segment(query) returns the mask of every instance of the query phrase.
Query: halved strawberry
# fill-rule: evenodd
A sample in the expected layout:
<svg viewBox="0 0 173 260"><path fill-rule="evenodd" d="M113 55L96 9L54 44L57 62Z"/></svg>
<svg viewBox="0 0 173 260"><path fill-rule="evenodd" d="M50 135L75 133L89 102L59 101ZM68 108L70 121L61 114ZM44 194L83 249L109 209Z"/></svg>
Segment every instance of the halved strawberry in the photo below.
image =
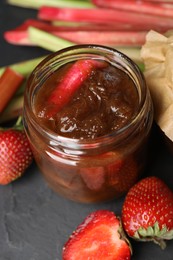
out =
<svg viewBox="0 0 173 260"><path fill-rule="evenodd" d="M146 241L153 241L158 244L164 249L166 245L164 240L173 239L173 193L162 180L156 177L152 176L143 179L140 181L130 189L126 197L123 205L122 214L122 220L124 228L128 235L133 238L137 240Z"/></svg>
<svg viewBox="0 0 173 260"><path fill-rule="evenodd" d="M98 260L126 260L131 259L131 250L130 245L123 233L120 219L112 212L107 210L99 210L94 212L87 216L83 223L73 232L69 239L66 243L63 249L63 254L62 260L82 260L87 259Z"/></svg>

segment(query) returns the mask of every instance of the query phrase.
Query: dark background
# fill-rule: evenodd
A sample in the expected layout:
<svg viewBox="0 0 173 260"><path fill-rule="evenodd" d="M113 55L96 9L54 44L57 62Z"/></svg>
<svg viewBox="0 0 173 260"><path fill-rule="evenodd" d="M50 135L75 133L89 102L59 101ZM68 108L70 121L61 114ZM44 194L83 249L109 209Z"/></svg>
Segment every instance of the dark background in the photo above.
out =
<svg viewBox="0 0 173 260"><path fill-rule="evenodd" d="M86 205L88 204L81 204L69 201L63 198L51 191L45 182L36 165L33 163L22 178L7 186L0 186L0 260L61 260L61 254L63 245L69 236L90 212L99 209L106 209L113 210L117 215L121 215L121 210L124 197L114 201L106 203ZM31 47L21 47L13 46L5 42L3 38L3 31L11 29L23 22L26 18L36 17L37 11L6 5L6 2L1 0L0 3L0 67L46 54L47 52L39 48ZM156 126L154 126L152 132L149 149L149 162L143 176L154 175L161 177L173 190L173 156L166 146L162 135ZM133 254L132 260L173 260L173 241L167 242L167 248L163 251L156 245L150 242L146 243L131 241L134 253Z"/></svg>

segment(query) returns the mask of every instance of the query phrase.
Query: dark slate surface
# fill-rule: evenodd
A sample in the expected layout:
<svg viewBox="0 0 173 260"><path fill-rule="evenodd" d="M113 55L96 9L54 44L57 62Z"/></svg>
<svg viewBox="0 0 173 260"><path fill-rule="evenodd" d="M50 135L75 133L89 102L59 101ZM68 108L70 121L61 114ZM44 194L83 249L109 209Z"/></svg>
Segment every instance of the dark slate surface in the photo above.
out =
<svg viewBox="0 0 173 260"><path fill-rule="evenodd" d="M63 245L71 233L76 227L91 211L98 209L109 209L114 211L117 215L121 215L121 209L124 198L107 203L89 205L81 204L69 201L63 198L51 191L45 182L36 165L33 163L24 176L19 180L7 186L0 186L0 260L61 260L61 253ZM38 48L17 47L7 44L3 39L3 32L18 25L27 18L36 17L36 11L19 8L6 5L5 1L0 0L0 66L3 66L45 54L45 51ZM144 173L144 176L151 175L155 175L161 177L173 190L173 156L167 148L158 129L154 127L150 143L150 162ZM135 242L131 240L134 252L132 260L173 260L173 241L167 242L167 248L163 251L156 245L149 242L145 243Z"/></svg>

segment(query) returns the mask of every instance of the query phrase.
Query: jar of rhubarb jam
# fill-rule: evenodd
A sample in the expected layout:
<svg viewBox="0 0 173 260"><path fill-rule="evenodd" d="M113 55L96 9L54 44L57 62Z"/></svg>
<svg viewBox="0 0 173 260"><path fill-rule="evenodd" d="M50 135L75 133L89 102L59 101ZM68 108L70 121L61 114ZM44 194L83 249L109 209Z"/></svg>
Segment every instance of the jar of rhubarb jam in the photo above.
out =
<svg viewBox="0 0 173 260"><path fill-rule="evenodd" d="M61 50L50 55L39 64L30 75L24 97L24 124L26 132L30 141L35 159L49 186L63 196L72 200L86 203L112 200L126 193L129 189L139 178L143 172L146 161L147 143L153 120L153 108L151 98L142 73L131 59L114 49L96 45L78 45Z"/></svg>

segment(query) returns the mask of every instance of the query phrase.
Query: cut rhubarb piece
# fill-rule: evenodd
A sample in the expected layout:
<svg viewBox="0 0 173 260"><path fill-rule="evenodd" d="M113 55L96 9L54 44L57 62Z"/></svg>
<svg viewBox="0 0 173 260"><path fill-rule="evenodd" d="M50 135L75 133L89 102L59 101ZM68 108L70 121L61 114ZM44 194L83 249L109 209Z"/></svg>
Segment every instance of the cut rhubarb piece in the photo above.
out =
<svg viewBox="0 0 173 260"><path fill-rule="evenodd" d="M135 159L132 156L121 161L121 165L119 162L119 169L117 166L117 162L108 165L107 170L108 174L107 175L108 184L112 186L114 186L115 190L119 193L122 194L128 191L132 186L138 179L138 174L139 170Z"/></svg>
<svg viewBox="0 0 173 260"><path fill-rule="evenodd" d="M131 247L123 231L121 221L112 211L104 210L98 210L88 215L85 219L77 228L72 234L69 239L65 244L63 248L62 259L65 260L74 260L72 259L80 260L89 259L108 260L130 260L132 252Z"/></svg>
<svg viewBox="0 0 173 260"><path fill-rule="evenodd" d="M135 26L137 25L141 27L141 30L153 29L157 30L158 28L163 30L167 30L173 28L173 21L172 17L163 17L154 15L144 14L133 12L125 11L114 9L101 8L83 9L80 10L75 8L60 8L43 6L39 9L38 16L41 19L49 21L57 20L72 21L90 22L95 23L107 23L111 24L119 22L124 23L130 24Z"/></svg>
<svg viewBox="0 0 173 260"><path fill-rule="evenodd" d="M9 31L5 31L4 37L8 43L19 45L34 45L34 42L31 41L29 37L29 27L33 27L37 29L45 31L69 41L74 42L78 44L97 44L111 46L141 46L145 41L145 37L148 31L141 31L141 29L136 27L131 29L131 26L127 24L117 23L111 26L87 24L87 25L71 27L61 26L54 26L46 22L36 20L32 19L28 19L22 24L14 29Z"/></svg>
<svg viewBox="0 0 173 260"><path fill-rule="evenodd" d="M77 44L95 44L115 47L116 46L136 46L140 47L145 43L145 39L147 32L148 31L93 31L61 31L55 30L57 31L51 31L52 34L56 36L72 42L75 42ZM27 28L26 30L22 31L21 30L17 31L16 30L8 31L4 33L4 37L6 41L12 44L19 45L36 45L30 40Z"/></svg>
<svg viewBox="0 0 173 260"><path fill-rule="evenodd" d="M92 159L93 160L95 161L95 164L101 164L99 163L104 161L103 160L107 163L107 165L103 167L100 166L80 168L80 174L83 180L87 187L91 190L98 190L102 188L104 184L108 181L111 186L115 184L115 179L117 175L117 174L121 169L123 166L123 159L119 153L117 152L109 152L99 155ZM113 163L111 162L114 161Z"/></svg>
<svg viewBox="0 0 173 260"><path fill-rule="evenodd" d="M26 31L29 27L33 27L49 32L58 32L71 31L69 32L76 31L108 31L121 30L119 31L126 30L132 30L132 27L128 24L117 23L112 25L105 23L106 24L94 23L87 23L83 22L83 24L81 21L73 23L71 21L69 22L65 22L54 21L51 23L44 21L36 19L28 19L23 22L23 23L12 30L10 31ZM140 30L140 28L137 24L137 27L133 28L134 29L138 31Z"/></svg>
<svg viewBox="0 0 173 260"><path fill-rule="evenodd" d="M7 67L4 71L0 78L0 95L1 99L0 106L0 113L4 110L8 103L11 99L17 90L21 85L24 79L24 77L20 74L13 70L9 67Z"/></svg>
<svg viewBox="0 0 173 260"><path fill-rule="evenodd" d="M74 94L81 85L89 76L93 69L102 68L106 66L106 63L104 62L93 60L78 60L72 65L65 75L62 80L53 91L50 95L47 102L48 105L52 105L54 106L47 110L47 117L51 117L57 113L70 101Z"/></svg>
<svg viewBox="0 0 173 260"><path fill-rule="evenodd" d="M60 37L56 36L51 33L46 32L42 30L33 27L29 27L28 31L29 39L30 42L35 45L51 51L57 51L64 48L74 45L75 43L72 42L64 39Z"/></svg>
<svg viewBox="0 0 173 260"><path fill-rule="evenodd" d="M155 3L142 1L123 0L92 0L92 1L95 5L99 7L110 8L115 8L119 10L125 10L131 12L131 11L139 13L144 14L144 13L154 15L159 15L165 17L173 17L173 9L163 6L159 4L156 5Z"/></svg>
<svg viewBox="0 0 173 260"><path fill-rule="evenodd" d="M13 64L9 65L8 67L9 67L14 71L20 74L24 76L22 77L27 77L36 66L37 65L47 56L42 56L44 57L34 58L36 59L27 60ZM7 67L5 66L0 68L0 76L1 76Z"/></svg>
<svg viewBox="0 0 173 260"><path fill-rule="evenodd" d="M82 178L82 179L87 187L91 190L97 191L101 189L104 184L105 180L105 170L104 168L100 166L101 167L95 167L81 168L80 170L80 174Z"/></svg>

